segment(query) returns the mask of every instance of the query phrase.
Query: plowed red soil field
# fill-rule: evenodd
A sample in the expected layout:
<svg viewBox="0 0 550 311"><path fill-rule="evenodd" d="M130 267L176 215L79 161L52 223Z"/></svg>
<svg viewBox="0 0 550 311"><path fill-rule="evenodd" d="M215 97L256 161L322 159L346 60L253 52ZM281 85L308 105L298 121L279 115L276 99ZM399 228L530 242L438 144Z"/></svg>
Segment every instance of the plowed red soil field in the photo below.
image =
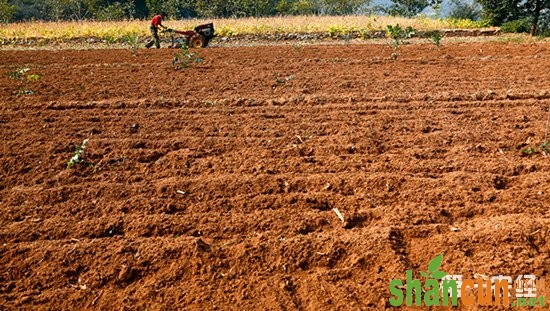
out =
<svg viewBox="0 0 550 311"><path fill-rule="evenodd" d="M469 278L488 276L534 274L541 283L550 281L550 160L539 147L544 141L550 104L550 43L450 43L439 48L425 44L403 45L397 61L390 60L392 50L384 45L238 47L199 50L205 61L186 70L173 69L171 62L174 50L140 50L135 57L128 50L52 51L0 51L0 71L9 72L16 66L28 66L41 80L26 83L33 95L18 95L19 82L2 75L0 81L0 309L209 310L390 310L389 280L405 278L405 270L425 271L431 259L444 252L442 270ZM84 153L89 164L67 169L67 162L84 139L90 139ZM538 286L538 294L550 298L550 287Z"/></svg>

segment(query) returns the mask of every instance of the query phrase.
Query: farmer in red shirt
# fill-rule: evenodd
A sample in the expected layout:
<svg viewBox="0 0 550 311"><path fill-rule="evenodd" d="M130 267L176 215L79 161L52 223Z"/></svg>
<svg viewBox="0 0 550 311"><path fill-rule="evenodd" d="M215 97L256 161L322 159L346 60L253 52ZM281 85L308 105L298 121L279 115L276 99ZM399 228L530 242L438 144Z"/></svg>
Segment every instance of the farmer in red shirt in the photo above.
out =
<svg viewBox="0 0 550 311"><path fill-rule="evenodd" d="M149 48L154 44L158 50L160 47L160 40L158 35L158 31L159 27L166 29L166 27L162 25L162 21L163 21L166 15L164 12L162 12L154 16L151 22L150 31L153 38L151 41L146 44L146 47Z"/></svg>

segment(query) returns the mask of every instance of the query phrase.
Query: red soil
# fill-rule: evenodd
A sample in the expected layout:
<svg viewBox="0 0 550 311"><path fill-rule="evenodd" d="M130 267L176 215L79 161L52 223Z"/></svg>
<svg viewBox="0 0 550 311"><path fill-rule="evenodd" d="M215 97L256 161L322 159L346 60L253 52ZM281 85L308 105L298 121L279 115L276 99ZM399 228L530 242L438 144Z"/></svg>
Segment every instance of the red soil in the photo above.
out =
<svg viewBox="0 0 550 311"><path fill-rule="evenodd" d="M429 260L444 252L442 270L472 278L474 274L515 276L529 272L549 283L550 161L540 152L524 157L520 149L544 142L550 97L550 44L468 43L436 47L416 44L402 47L398 61L390 60L391 50L383 45L223 48L199 50L206 62L181 71L171 68L172 50L143 50L134 56L127 50L59 51L0 51L0 71L5 72L26 64L42 78L26 86L34 95L17 95L19 83L2 74L0 81L0 309L122 309L349 310L389 308L389 280L405 277L405 269L426 270ZM65 169L75 147L88 137L86 157L93 166ZM332 209L337 208L346 220L343 224ZM538 292L550 298L548 286Z"/></svg>

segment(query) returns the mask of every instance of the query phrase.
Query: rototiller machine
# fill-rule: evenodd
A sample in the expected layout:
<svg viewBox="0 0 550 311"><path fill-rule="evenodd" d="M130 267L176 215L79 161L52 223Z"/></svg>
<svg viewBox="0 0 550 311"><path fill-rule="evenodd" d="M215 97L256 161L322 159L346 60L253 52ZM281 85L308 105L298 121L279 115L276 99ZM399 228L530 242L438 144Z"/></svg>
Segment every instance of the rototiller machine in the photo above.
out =
<svg viewBox="0 0 550 311"><path fill-rule="evenodd" d="M191 48L203 48L207 47L210 41L216 36L214 28L213 23L206 24L200 25L191 30L187 31L183 31L172 29L167 29L163 31L170 34L171 42L171 48L181 48L185 44Z"/></svg>

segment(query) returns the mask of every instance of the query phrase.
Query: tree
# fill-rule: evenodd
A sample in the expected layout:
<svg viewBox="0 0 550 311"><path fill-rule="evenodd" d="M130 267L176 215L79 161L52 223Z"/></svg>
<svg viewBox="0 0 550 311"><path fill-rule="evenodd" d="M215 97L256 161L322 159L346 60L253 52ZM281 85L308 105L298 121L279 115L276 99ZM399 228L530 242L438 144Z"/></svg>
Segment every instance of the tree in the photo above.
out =
<svg viewBox="0 0 550 311"><path fill-rule="evenodd" d="M270 12L271 15L276 14L284 15L288 14L293 15L309 15L313 14L318 15L347 15L356 13L360 8L365 6L370 3L370 0L285 0L273 1L272 7L275 9Z"/></svg>
<svg viewBox="0 0 550 311"><path fill-rule="evenodd" d="M360 6L370 1L360 0L323 0L323 4L325 12L323 13L330 15L347 15L355 13Z"/></svg>
<svg viewBox="0 0 550 311"><path fill-rule="evenodd" d="M298 0L293 2L291 10L291 13L295 15L309 15L321 13L318 11L319 7L320 6L316 6L312 1L304 0Z"/></svg>
<svg viewBox="0 0 550 311"><path fill-rule="evenodd" d="M477 2L473 1L468 2L463 0L452 0L453 5L449 15L452 18L461 19L478 20L481 15L481 6Z"/></svg>
<svg viewBox="0 0 550 311"><path fill-rule="evenodd" d="M525 16L524 15L523 8L521 4L524 0L477 0L483 7L483 14L486 19L490 21L493 25L500 26L504 22L517 20Z"/></svg>
<svg viewBox="0 0 550 311"><path fill-rule="evenodd" d="M287 0L281 0L276 2L275 8L276 14L281 15L285 15L290 14L291 8L291 2Z"/></svg>
<svg viewBox="0 0 550 311"><path fill-rule="evenodd" d="M483 7L483 15L494 25L499 26L506 22L528 18L531 22L531 34L533 35L537 34L537 28L542 12L550 10L550 1L546 0L477 0Z"/></svg>
<svg viewBox="0 0 550 311"><path fill-rule="evenodd" d="M534 18L530 33L533 37L534 36L537 34L537 28L542 8L542 0L536 0L534 11Z"/></svg>
<svg viewBox="0 0 550 311"><path fill-rule="evenodd" d="M15 0L10 2L18 8L13 17L13 19L17 21L26 20L49 20L49 5L46 0L39 0L35 1L31 0Z"/></svg>
<svg viewBox="0 0 550 311"><path fill-rule="evenodd" d="M40 0L38 1L30 1L35 3L31 7L39 10L41 13L40 15L32 14L29 19L55 20L68 20L66 19L83 21L85 19L96 17L96 14L108 3L105 3L101 0ZM29 10L21 8L29 13Z"/></svg>
<svg viewBox="0 0 550 311"><path fill-rule="evenodd" d="M6 0L0 0L0 22L3 23L7 23L11 21L17 11L17 7L16 6L11 4Z"/></svg>
<svg viewBox="0 0 550 311"><path fill-rule="evenodd" d="M136 14L135 6L133 1L129 2L118 2L118 1L99 9L94 15L98 20L105 21L120 20L129 19L133 18Z"/></svg>
<svg viewBox="0 0 550 311"><path fill-rule="evenodd" d="M98 5L96 0L62 0L66 5L70 19L78 20L79 21L83 21L84 19L91 18Z"/></svg>
<svg viewBox="0 0 550 311"><path fill-rule="evenodd" d="M133 3L134 11L134 16L132 17L136 18L141 19L149 17L149 11L146 4L145 0L126 0L129 2Z"/></svg>
<svg viewBox="0 0 550 311"><path fill-rule="evenodd" d="M206 6L213 2L218 2L213 5L216 6L220 1L201 1L187 0L144 0L150 16L162 12L166 13L169 17L174 19L194 17L197 16L197 6L203 5Z"/></svg>
<svg viewBox="0 0 550 311"><path fill-rule="evenodd" d="M219 0L197 0L196 3L195 8L197 12L200 16L207 17L227 17L227 9L226 11L227 4L225 1ZM149 1L151 0L146 0Z"/></svg>
<svg viewBox="0 0 550 311"><path fill-rule="evenodd" d="M396 15L408 17L412 17L417 15L423 11L423 10L429 6L438 7L442 4L442 0L392 0L393 4L386 11L391 15Z"/></svg>
<svg viewBox="0 0 550 311"><path fill-rule="evenodd" d="M49 14L48 15L49 19L51 19L56 20L56 21L64 18L64 12L66 9L66 4L61 1L57 0L46 0L48 7Z"/></svg>

